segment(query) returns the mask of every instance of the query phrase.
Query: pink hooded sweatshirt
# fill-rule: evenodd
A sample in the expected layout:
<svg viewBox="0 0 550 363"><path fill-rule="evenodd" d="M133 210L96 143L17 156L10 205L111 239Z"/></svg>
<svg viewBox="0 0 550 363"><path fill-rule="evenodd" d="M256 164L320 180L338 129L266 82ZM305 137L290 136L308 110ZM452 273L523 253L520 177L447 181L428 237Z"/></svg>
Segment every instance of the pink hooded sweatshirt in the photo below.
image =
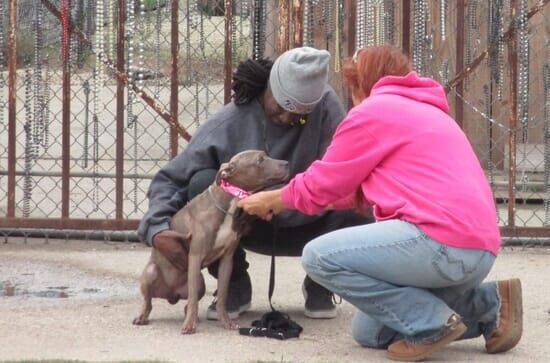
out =
<svg viewBox="0 0 550 363"><path fill-rule="evenodd" d="M455 247L485 250L497 255L500 244L500 236L493 196L482 168L466 136L453 119L447 114L449 109L445 93L441 85L432 79L419 77L414 71L403 77L388 76L381 79L375 84L369 97L352 109L338 127L330 145L322 159L315 162L303 173L296 175L282 191L283 203L306 214L317 214L331 204L340 207L352 207L350 196L360 187L366 203L373 206L374 215L377 220L399 219L415 224L431 238L443 244Z"/></svg>

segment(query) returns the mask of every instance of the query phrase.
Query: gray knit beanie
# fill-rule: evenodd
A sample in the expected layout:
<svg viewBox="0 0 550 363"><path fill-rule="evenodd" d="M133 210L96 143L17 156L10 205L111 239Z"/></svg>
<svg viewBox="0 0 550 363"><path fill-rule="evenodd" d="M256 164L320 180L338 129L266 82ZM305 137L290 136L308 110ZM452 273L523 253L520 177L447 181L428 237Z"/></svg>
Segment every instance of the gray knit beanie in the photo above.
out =
<svg viewBox="0 0 550 363"><path fill-rule="evenodd" d="M320 50L309 47L301 47L289 50L279 56L274 63L270 73L270 78L269 82L271 91L275 99L280 106L287 111L298 114L306 114L311 112L322 97L328 80L328 65L330 58L330 53L325 50Z"/></svg>

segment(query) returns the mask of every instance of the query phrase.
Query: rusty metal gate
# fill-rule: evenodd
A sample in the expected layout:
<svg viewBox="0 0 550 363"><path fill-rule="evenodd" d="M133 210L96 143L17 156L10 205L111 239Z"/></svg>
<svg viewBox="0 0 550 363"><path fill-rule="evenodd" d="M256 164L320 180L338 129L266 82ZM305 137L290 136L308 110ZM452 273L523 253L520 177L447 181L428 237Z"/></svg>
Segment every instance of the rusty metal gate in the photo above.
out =
<svg viewBox="0 0 550 363"><path fill-rule="evenodd" d="M230 99L231 70L246 57L273 57L291 47L306 45L327 49L332 53L331 82L346 104L350 104L340 82L340 63L358 47L389 43L408 51L416 71L439 80L448 90L453 115L466 132L481 161L494 192L502 234L524 241L541 241L550 236L550 21L548 0L331 0L9 0L0 2L0 235L132 239L139 220L148 207L146 193L150 179L161 166L183 149L197 127Z"/></svg>

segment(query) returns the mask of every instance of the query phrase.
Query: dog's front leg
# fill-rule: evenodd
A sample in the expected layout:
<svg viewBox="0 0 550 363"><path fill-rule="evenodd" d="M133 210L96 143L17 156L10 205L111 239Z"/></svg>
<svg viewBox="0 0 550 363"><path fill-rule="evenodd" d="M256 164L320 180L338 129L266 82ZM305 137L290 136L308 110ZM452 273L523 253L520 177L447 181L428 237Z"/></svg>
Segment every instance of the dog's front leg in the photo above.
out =
<svg viewBox="0 0 550 363"><path fill-rule="evenodd" d="M233 267L233 256L238 244L238 236L233 230L225 236L227 238L226 243L227 248L220 261L218 273L218 293L216 307L219 319L226 329L238 329L239 327L238 322L230 319L227 310L226 306L230 279Z"/></svg>
<svg viewBox="0 0 550 363"><path fill-rule="evenodd" d="M230 319L227 310L226 306L229 286L230 277L232 272L233 262L233 251L224 255L220 261L218 273L218 293L216 307L219 319L223 323L224 328L229 329L238 329L239 327L238 322Z"/></svg>
<svg viewBox="0 0 550 363"><path fill-rule="evenodd" d="M201 283L201 279L202 277L200 272L201 266L200 256L190 252L188 262L189 262L188 269L188 302L186 308L186 313L181 332L183 334L191 334L195 332L198 320L198 302L200 290L202 288Z"/></svg>

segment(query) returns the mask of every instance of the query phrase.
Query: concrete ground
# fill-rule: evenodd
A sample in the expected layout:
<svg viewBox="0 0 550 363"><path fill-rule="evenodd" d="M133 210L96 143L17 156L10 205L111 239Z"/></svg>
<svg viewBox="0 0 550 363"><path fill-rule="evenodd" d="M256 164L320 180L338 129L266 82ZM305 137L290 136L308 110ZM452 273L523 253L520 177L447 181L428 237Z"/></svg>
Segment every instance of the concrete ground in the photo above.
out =
<svg viewBox="0 0 550 363"><path fill-rule="evenodd" d="M141 304L137 283L138 277L149 255L149 249L139 244L72 241L54 241L30 240L10 239L8 244L0 244L0 360L21 359L76 359L94 361L113 361L135 359L155 359L173 362L339 362L370 362L385 361L384 352L360 347L351 339L349 326L355 308L344 302L340 307L338 317L333 320L309 320L302 315L303 301L300 286L304 275L297 258L278 258L274 305L289 314L305 328L301 338L285 341L240 336L235 332L222 329L218 323L205 320L205 312L215 288L215 280L206 276L207 294L201 302L199 313L201 321L196 334L189 336L179 335L184 303L173 306L164 301L155 301L150 326L137 327L131 324ZM456 343L433 356L429 361L468 362L550 362L550 262L550 249L532 248L507 248L502 251L491 274L490 279L503 279L515 276L522 278L524 293L524 336L518 347L506 354L491 355L485 354L483 338ZM270 260L268 256L249 254L254 292L252 310L241 317L241 326L249 326L252 321L268 310L267 291Z"/></svg>

